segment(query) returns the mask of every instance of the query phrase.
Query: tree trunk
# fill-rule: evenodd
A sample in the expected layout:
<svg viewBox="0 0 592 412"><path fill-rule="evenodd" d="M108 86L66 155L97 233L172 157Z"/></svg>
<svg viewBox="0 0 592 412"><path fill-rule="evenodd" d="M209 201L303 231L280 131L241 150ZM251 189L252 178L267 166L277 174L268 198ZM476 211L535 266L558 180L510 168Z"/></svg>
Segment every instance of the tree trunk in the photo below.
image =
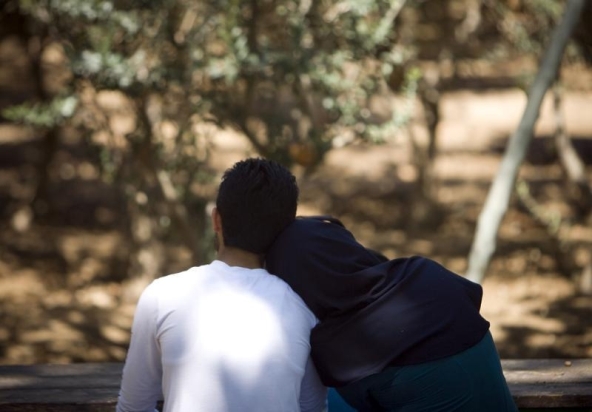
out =
<svg viewBox="0 0 592 412"><path fill-rule="evenodd" d="M565 123L565 119L562 110L562 105L563 97L559 85L556 84L554 88L554 108L556 119L556 129L554 139L557 152L560 162L568 178L568 188L574 205L581 216L588 215L592 207L592 188L587 180L585 165L574 148L571 139L566 130Z"/></svg>
<svg viewBox="0 0 592 412"><path fill-rule="evenodd" d="M437 127L440 120L440 112L439 108L441 95L439 90L440 86L440 79L439 68L426 71L424 76L420 81L418 89L418 93L424 112L425 123L428 131L428 141L424 156L424 160L418 173L418 182L422 190L423 196L431 201L434 199L435 189L434 175L433 171L437 148Z"/></svg>
<svg viewBox="0 0 592 412"><path fill-rule="evenodd" d="M592 249L589 253L588 263L584 268L580 276L579 287L580 292L588 295L592 295Z"/></svg>
<svg viewBox="0 0 592 412"><path fill-rule="evenodd" d="M49 171L53 158L59 147L59 132L60 128L57 124L44 131L44 138L42 144L42 155L37 167L37 184L31 205L37 214L44 214L51 208L49 191L50 181L50 175ZM36 92L37 99L43 103L48 103L52 100L52 96L48 92L45 85L45 74L42 65L42 57L48 42L48 36L44 29L37 37L32 33L27 33L27 46L29 50L29 55Z"/></svg>
<svg viewBox="0 0 592 412"><path fill-rule="evenodd" d="M520 165L524 158L533 133L534 126L539 115L540 106L547 91L555 79L567 43L580 18L581 12L585 4L585 0L571 0L567 3L563 19L553 32L550 45L540 65L538 73L530 89L526 107L518 127L510 139L499 169L488 195L483 209L479 217L475 236L468 259L467 278L478 283L482 281L491 258L495 250L497 233L503 217L508 207L512 191Z"/></svg>

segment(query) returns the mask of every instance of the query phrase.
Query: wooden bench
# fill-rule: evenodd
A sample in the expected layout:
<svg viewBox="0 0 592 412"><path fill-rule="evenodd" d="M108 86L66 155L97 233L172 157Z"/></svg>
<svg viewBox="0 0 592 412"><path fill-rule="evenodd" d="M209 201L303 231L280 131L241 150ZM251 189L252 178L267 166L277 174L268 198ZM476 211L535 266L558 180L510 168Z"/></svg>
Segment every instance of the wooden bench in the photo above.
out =
<svg viewBox="0 0 592 412"><path fill-rule="evenodd" d="M122 363L87 363L85 364L57 365L0 365L0 412L27 411L46 412L50 411L71 412L114 412L121 377ZM533 360L502 360L505 375L517 404L520 409L573 410L592 411L592 359L575 359L567 361L556 359L537 359Z"/></svg>

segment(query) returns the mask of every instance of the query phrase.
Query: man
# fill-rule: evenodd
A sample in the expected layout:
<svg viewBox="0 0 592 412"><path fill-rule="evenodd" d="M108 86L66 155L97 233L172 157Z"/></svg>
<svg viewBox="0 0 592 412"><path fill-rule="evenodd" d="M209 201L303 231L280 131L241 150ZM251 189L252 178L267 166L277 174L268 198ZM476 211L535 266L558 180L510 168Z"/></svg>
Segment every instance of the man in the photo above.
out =
<svg viewBox="0 0 592 412"><path fill-rule="evenodd" d="M298 194L298 189L293 175L277 163L261 159L247 159L236 164L224 173L212 218L218 246L217 261L156 280L145 289L138 303L116 412L153 411L162 392L165 412L223 412L232 411L243 412L320 411L325 407L326 390L320 382L310 359L309 335L317 320L304 303L284 282L263 269L263 255L276 237L295 218Z"/></svg>

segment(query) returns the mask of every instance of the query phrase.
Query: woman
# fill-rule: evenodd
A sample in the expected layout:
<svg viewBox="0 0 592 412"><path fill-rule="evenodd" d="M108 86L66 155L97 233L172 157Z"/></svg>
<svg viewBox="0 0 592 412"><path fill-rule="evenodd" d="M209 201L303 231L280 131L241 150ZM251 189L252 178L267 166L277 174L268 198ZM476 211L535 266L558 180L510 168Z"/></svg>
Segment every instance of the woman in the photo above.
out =
<svg viewBox="0 0 592 412"><path fill-rule="evenodd" d="M362 246L338 220L325 217L298 218L277 238L266 257L267 269L287 282L304 300L320 321L311 334L312 356L324 385L335 387L347 402L359 411L439 411L496 412L517 411L503 375L498 355L489 331L489 324L479 313L482 295L482 287L455 274L433 261L422 257L401 258L390 260Z"/></svg>

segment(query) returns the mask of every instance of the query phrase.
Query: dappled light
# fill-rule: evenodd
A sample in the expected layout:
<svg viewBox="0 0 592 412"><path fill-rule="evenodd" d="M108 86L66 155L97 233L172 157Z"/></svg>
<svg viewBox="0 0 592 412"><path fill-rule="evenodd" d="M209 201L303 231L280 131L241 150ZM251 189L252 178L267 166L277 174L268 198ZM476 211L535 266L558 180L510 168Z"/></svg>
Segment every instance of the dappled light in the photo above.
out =
<svg viewBox="0 0 592 412"><path fill-rule="evenodd" d="M168 28L148 10L140 9L116 10L113 34L99 24L112 11L84 9L93 16L76 15L76 2L55 2L69 7L50 16L23 6L32 3L10 0L0 13L0 363L16 364L124 361L135 307L141 292L152 279L211 260L216 254L208 217L221 173L236 161L249 156L268 156L289 164L300 185L299 215L335 214L363 244L390 257L424 254L463 276L483 204L527 102L526 91L535 74L549 34L564 9L547 0L534 12L530 1L485 2L479 11L465 1L409 2L400 9L376 2L327 2L333 7L304 9L266 6L260 10L259 31L250 26L251 6L229 11L181 0ZM586 185L575 184L566 173L555 143L560 121L552 93L547 93L509 205L497 234L497 248L488 267L482 308L502 358L592 357L592 224ZM569 43L557 85L565 131L583 166L589 189L592 178L592 69L580 49L587 44ZM201 12L234 20L216 32ZM66 15L74 24L71 32L42 19ZM252 380L256 381L267 366L254 365ZM233 371L220 364L220 372L232 380ZM88 38L81 37L89 21L94 22Z"/></svg>
<svg viewBox="0 0 592 412"><path fill-rule="evenodd" d="M116 218L103 223L81 208L76 197L69 195L69 201L77 205L78 213L90 217L74 221L75 227L65 228L60 218L71 222L72 216L58 214L47 223L32 222L26 230L20 231L9 221L3 223L0 271L2 363L20 363L124 360L134 306L141 286L135 288L135 292L126 291L124 254L127 247L119 234L109 228L120 218L103 195L96 206L110 211ZM331 213L339 216L361 241L391 257L424 254L437 260L458 273L463 273L478 211L488 185L487 181L494 172L497 155L482 149L471 151L450 149L439 156L438 224L425 227L408 218L412 205L407 202L413 185L398 177L397 171L407 159L404 145L393 144L371 148L346 148L335 151L315 173L300 178L301 202L298 213L308 214ZM559 273L555 247L544 230L522 210L512 208L500 233L501 241L498 253L492 263L491 274L485 282L483 315L492 322L492 332L502 357L591 357L592 329L588 322L592 310L587 296L578 296L574 283ZM561 200L553 194L554 186L558 191L562 183L553 165L528 165L524 172L539 180L547 176L543 189L548 193L547 202L556 203ZM179 271L191 263L187 249L171 245L167 251L170 272ZM585 264L592 234L586 225L572 227L573 240L581 245L583 255L579 264ZM230 144L239 137L227 135L220 143L229 148L225 156L228 164L241 157L240 146ZM21 161L2 167L3 176L14 170L17 177ZM488 140L478 143L483 147L496 142L496 132ZM353 156L359 156L360 162L348 163ZM592 132L582 142L592 141ZM91 224L87 229L80 225L84 222ZM231 147L240 147L237 153Z"/></svg>

